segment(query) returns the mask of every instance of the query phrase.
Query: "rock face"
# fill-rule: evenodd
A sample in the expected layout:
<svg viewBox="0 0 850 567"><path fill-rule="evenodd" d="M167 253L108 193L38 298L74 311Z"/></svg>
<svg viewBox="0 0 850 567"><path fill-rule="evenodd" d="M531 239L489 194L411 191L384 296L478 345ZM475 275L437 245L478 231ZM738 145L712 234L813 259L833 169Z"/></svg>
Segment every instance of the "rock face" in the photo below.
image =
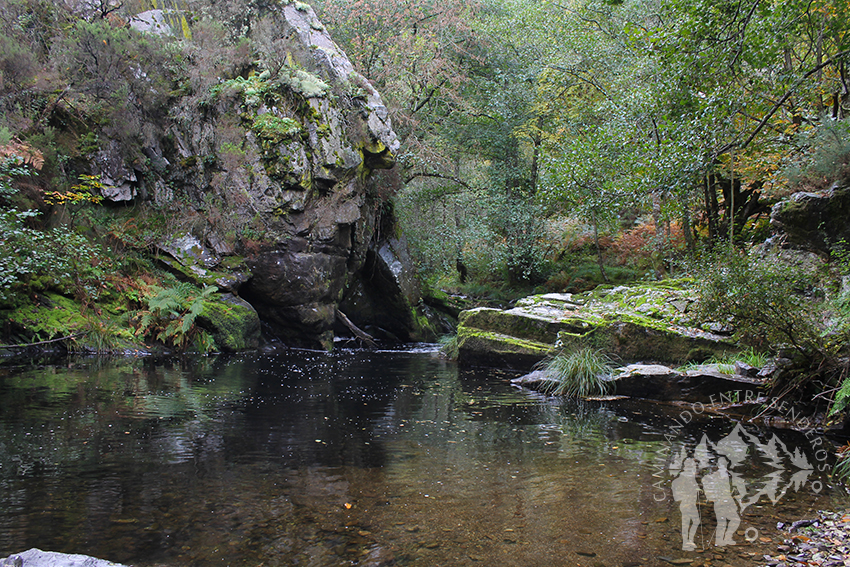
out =
<svg viewBox="0 0 850 567"><path fill-rule="evenodd" d="M103 198L117 203L150 199L163 209L187 211L186 219L175 219L158 245L165 263L183 277L201 284L212 284L249 302L272 332L290 344L330 348L334 334L335 313L345 297L355 325L375 328L405 340L431 338L420 308L418 289L409 279L411 267L403 240L389 237L396 231L383 203L395 182L393 175L376 175L376 170L392 169L398 141L379 93L353 67L306 3L284 3L266 8L264 30L274 30L277 52L265 56L278 62L276 66L261 59L241 75L220 81L199 104L197 96L177 99L160 129L149 128L142 151L148 160L130 164L112 144L105 144L92 163L92 170L104 180ZM144 33L174 33L166 15L155 11L139 15L131 24Z"/></svg>
<svg viewBox="0 0 850 567"><path fill-rule="evenodd" d="M549 294L529 297L517 302L516 307L506 310L480 308L461 312L458 333L459 358L461 363L527 369L559 349L582 345L599 349L624 362L676 362L701 361L721 352L735 350L735 346L724 337L690 326L686 313L689 300L684 282L653 285L604 287L585 294Z"/></svg>

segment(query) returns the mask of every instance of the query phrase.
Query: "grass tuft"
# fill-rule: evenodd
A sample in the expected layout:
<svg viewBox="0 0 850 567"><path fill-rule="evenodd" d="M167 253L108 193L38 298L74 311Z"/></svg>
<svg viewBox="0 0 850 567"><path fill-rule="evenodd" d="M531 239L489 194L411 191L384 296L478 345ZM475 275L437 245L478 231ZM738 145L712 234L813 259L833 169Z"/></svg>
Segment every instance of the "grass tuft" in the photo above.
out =
<svg viewBox="0 0 850 567"><path fill-rule="evenodd" d="M445 335L439 338L440 352L445 358L452 360L457 360L459 352L458 349L458 341L456 335Z"/></svg>
<svg viewBox="0 0 850 567"><path fill-rule="evenodd" d="M547 393L575 397L585 397L597 395L604 395L610 392L613 386L611 379L613 368L613 362L601 352L588 348L580 348L571 352L562 352L543 362L541 368L550 375L550 382L543 388Z"/></svg>

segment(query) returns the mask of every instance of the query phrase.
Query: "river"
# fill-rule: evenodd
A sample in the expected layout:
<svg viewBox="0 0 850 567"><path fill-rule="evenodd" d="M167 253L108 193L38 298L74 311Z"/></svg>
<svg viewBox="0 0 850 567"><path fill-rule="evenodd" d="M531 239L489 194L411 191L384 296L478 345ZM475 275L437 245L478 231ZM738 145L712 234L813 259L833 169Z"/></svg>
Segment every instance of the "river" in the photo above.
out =
<svg viewBox="0 0 850 567"><path fill-rule="evenodd" d="M551 398L510 385L511 375L488 369L462 370L438 357L430 345L407 350L338 350L332 353L293 350L274 354L179 358L69 359L60 364L0 369L0 557L32 547L90 555L137 566L232 565L376 566L380 565L599 566L671 565L690 559L697 565L756 565L782 541L775 522L803 518L817 510L847 506L847 492L832 485L810 434L768 431L704 417L677 428L674 409L631 402L578 402ZM733 526L735 545L715 545L717 510L700 495L694 551L683 551L681 510L671 491L670 465L688 455L703 461L703 482L725 454L748 499L738 498L740 526Z"/></svg>

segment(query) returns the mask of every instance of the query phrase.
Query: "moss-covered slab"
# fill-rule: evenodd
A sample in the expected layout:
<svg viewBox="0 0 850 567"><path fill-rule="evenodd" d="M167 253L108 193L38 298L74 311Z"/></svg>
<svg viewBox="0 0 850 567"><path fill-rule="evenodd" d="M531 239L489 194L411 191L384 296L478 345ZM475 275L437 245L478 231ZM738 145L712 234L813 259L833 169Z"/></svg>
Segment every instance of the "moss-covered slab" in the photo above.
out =
<svg viewBox="0 0 850 567"><path fill-rule="evenodd" d="M690 321L687 311L692 300L687 279L630 286L603 286L584 294L550 294L531 296L518 301L514 308L506 310L479 308L460 313L458 332L459 357L463 362L474 358L478 364L491 360L492 364L517 368L529 367L553 351L582 346L597 348L623 362L649 361L678 364L693 361L702 361L714 355L738 350L729 338L717 335L700 328ZM515 344L534 344L534 349L517 349ZM518 352L516 360L509 360L512 352Z"/></svg>
<svg viewBox="0 0 850 567"><path fill-rule="evenodd" d="M545 343L521 339L503 334L466 327L459 327L458 334L459 361L463 364L520 369L528 368L538 361L546 357L553 349L553 345Z"/></svg>

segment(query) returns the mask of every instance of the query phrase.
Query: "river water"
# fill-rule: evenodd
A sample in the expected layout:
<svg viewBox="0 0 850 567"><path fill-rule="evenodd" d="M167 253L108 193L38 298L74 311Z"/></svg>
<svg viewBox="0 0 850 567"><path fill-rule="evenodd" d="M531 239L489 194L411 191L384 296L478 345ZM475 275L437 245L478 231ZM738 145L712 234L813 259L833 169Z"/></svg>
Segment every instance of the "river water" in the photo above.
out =
<svg viewBox="0 0 850 567"><path fill-rule="evenodd" d="M680 428L673 419L682 409L625 402L575 402L551 398L510 385L510 375L491 370L462 370L438 358L430 346L404 351L337 351L331 354L306 351L174 359L71 359L60 365L0 369L0 557L32 547L95 556L138 566L233 565L376 566L380 565L599 566L670 565L692 560L694 565L755 565L783 539L775 522L800 519L818 510L847 506L846 492L832 484L813 436L790 432L776 433L703 416ZM748 500L740 498L733 545L715 546L717 510L700 495L694 551L683 551L681 513L671 489L670 465L688 454L702 460L705 478L726 454Z"/></svg>

